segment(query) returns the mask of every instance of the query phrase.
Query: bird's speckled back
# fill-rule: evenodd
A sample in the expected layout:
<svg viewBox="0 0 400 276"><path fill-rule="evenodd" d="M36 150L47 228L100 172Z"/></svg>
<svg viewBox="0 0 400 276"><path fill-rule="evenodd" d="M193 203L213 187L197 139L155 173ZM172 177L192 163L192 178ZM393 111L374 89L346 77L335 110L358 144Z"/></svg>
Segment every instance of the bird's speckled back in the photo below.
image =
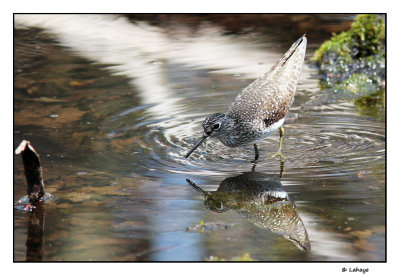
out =
<svg viewBox="0 0 400 276"><path fill-rule="evenodd" d="M280 60L271 68L271 70L256 80L243 90L229 106L226 115L238 122L249 122L257 120L269 120L271 124L286 116L289 108L293 102L294 96L304 60L307 42L304 34L300 39L296 41Z"/></svg>

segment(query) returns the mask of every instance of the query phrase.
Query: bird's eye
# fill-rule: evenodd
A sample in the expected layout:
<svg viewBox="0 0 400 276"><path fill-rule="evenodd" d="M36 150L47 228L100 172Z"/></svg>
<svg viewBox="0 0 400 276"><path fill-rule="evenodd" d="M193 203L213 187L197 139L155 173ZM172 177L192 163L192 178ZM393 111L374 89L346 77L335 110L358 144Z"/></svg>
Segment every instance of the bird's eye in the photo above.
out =
<svg viewBox="0 0 400 276"><path fill-rule="evenodd" d="M224 204L223 206L222 202L217 202L219 203L219 207L216 206L216 208L218 211L222 211L224 208Z"/></svg>
<svg viewBox="0 0 400 276"><path fill-rule="evenodd" d="M213 125L213 129L216 130L220 128L220 124L218 123L217 123Z"/></svg>

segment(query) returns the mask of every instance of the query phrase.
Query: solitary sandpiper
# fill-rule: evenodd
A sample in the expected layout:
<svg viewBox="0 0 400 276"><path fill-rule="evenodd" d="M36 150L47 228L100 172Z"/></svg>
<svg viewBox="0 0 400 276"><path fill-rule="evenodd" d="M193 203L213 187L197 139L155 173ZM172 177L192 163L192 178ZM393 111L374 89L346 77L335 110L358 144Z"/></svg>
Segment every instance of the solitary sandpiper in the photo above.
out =
<svg viewBox="0 0 400 276"><path fill-rule="evenodd" d="M259 156L258 148L256 143L279 129L280 131L280 145L277 153L282 157L281 151L284 131L282 125L285 119L289 109L293 102L297 84L300 76L306 50L307 41L305 34L296 41L279 61L265 74L253 82L241 92L229 106L226 114L216 113L207 117L202 124L204 131L203 136L185 156L187 158L209 137L218 139L226 146L231 147L244 146L250 144L254 144L255 154L255 161Z"/></svg>

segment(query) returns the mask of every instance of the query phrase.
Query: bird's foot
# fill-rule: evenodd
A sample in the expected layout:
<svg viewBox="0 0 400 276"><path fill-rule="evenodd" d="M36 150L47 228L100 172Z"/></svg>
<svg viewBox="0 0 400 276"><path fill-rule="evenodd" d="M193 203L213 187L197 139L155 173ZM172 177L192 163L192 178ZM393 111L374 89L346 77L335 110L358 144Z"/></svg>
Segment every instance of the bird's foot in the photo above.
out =
<svg viewBox="0 0 400 276"><path fill-rule="evenodd" d="M281 150L278 150L278 151L273 154L272 153L272 158L273 158L278 155L279 155L281 160L287 159L286 158L281 152Z"/></svg>
<svg viewBox="0 0 400 276"><path fill-rule="evenodd" d="M259 158L259 155L256 155L254 159L255 160L253 160L250 162L256 164Z"/></svg>
<svg viewBox="0 0 400 276"><path fill-rule="evenodd" d="M252 169L254 172L254 168L255 169L257 165L258 157L256 158L249 163L252 163L253 165Z"/></svg>
<svg viewBox="0 0 400 276"><path fill-rule="evenodd" d="M257 159L253 160L250 162L253 164L252 167L252 171L254 171L256 166L257 166Z"/></svg>

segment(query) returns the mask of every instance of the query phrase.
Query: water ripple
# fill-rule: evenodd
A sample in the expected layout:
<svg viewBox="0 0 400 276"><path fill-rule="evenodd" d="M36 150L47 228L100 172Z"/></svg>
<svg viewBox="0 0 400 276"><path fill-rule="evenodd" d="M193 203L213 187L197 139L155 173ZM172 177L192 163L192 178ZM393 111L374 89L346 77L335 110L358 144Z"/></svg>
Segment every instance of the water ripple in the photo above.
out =
<svg viewBox="0 0 400 276"><path fill-rule="evenodd" d="M330 176L356 173L361 166L367 170L370 166L375 166L376 161L384 158L385 138L384 124L376 124L373 118L358 115L354 112L353 107L346 103L328 106L331 112L324 111L324 116L318 111L310 109L306 110L300 109L291 114L285 125L286 132L284 141L283 152L286 157L286 166L294 169L297 174L300 168L302 173L315 176L316 172L320 176ZM158 172L181 173L195 175L221 175L228 172L248 170L254 157L252 144L246 147L230 148L223 145L218 141L210 139L199 148L187 159L183 157L187 152L202 135L201 122L208 114L197 112L193 113L171 114L170 118L159 120L150 119L145 116L133 123L142 136L142 140L140 144L139 156L133 162L140 160L137 165L146 168L156 168ZM278 134L273 134L260 143L261 157L258 163L262 168L277 168L279 159L271 157L271 153L277 150L279 139ZM126 128L121 127L112 131L124 136L130 135ZM119 117L129 116L130 112L120 112ZM116 122L111 118L112 124Z"/></svg>

